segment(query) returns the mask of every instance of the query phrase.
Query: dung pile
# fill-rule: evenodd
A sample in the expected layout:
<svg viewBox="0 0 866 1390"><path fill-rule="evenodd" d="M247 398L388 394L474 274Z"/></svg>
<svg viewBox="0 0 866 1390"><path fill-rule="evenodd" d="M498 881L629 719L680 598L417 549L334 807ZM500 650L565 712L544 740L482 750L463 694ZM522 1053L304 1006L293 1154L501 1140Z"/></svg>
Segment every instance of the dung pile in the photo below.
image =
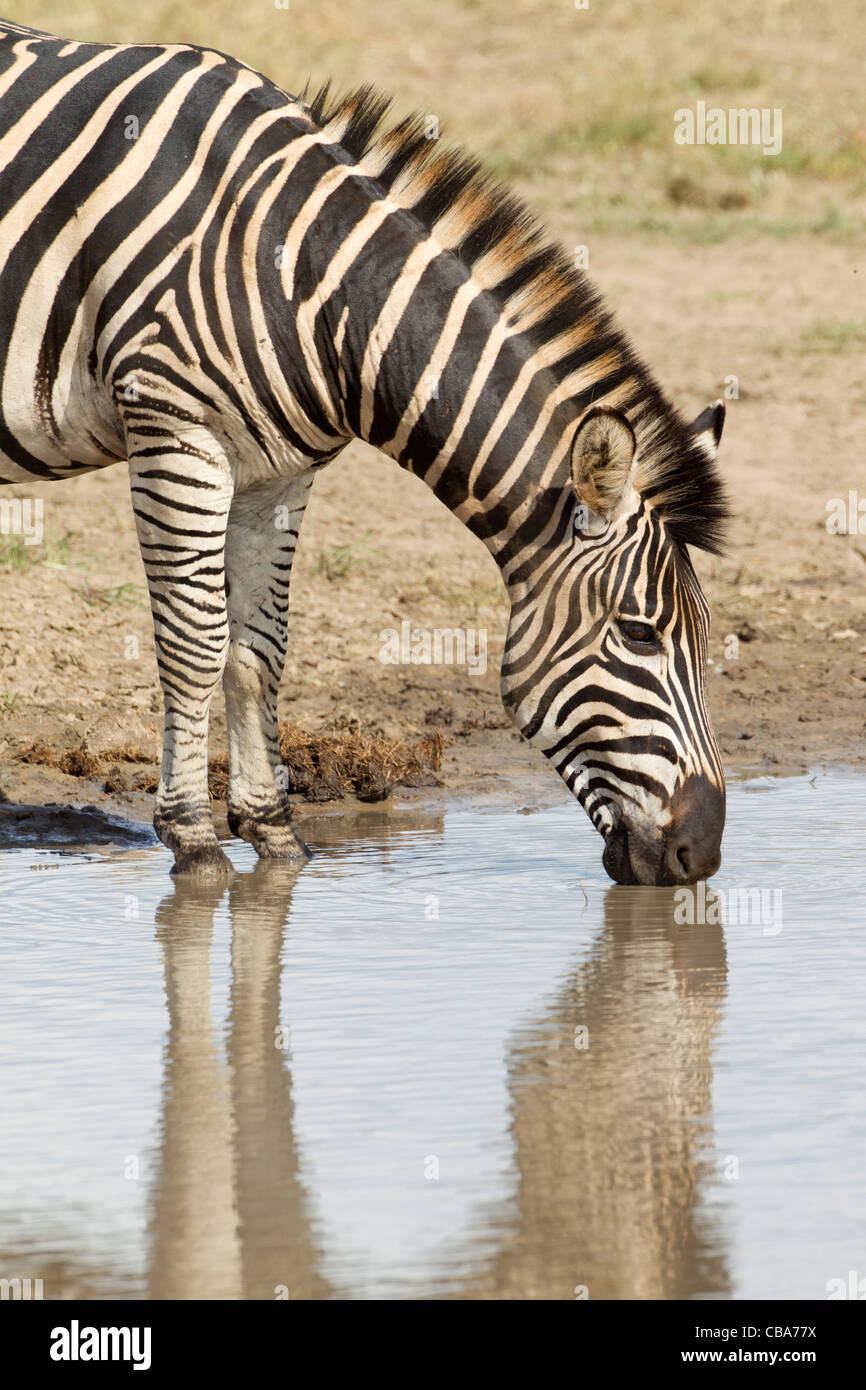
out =
<svg viewBox="0 0 866 1390"><path fill-rule="evenodd" d="M286 769L289 793L298 794L308 801L320 802L352 795L364 801L382 801L396 785L413 787L437 784L436 772L440 769L444 744L443 736L438 730L414 742L365 734L358 729L337 733L313 735L293 724L284 723L279 726L281 760ZM211 798L218 800L225 799L228 785L228 756L221 754L209 762L209 787Z"/></svg>
<svg viewBox="0 0 866 1390"><path fill-rule="evenodd" d="M288 791L314 803L353 795L364 801L381 801L397 786L417 787L437 784L444 744L443 734L437 729L414 742L364 733L357 727L344 732L314 735L293 724L284 723L279 726L281 759L286 769ZM17 757L23 762L51 766L71 776L90 779L104 776L103 791L114 795L131 789L122 765L153 763L152 754L137 743L102 749L93 748L86 739L80 745L64 752L41 740L20 749ZM209 792L212 800L225 800L228 787L228 754L222 753L209 760L208 776ZM155 766L135 775L132 790L155 793L160 775Z"/></svg>

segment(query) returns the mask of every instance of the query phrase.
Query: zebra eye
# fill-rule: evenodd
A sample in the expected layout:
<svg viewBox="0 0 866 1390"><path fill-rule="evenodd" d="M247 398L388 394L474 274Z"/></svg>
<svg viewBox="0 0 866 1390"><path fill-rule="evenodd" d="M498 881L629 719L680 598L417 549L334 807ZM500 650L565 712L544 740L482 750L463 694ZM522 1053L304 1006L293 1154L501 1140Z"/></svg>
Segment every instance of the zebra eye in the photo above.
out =
<svg viewBox="0 0 866 1390"><path fill-rule="evenodd" d="M658 644L657 634L651 626L645 623L620 617L618 624L623 636L631 643L643 647L657 648Z"/></svg>

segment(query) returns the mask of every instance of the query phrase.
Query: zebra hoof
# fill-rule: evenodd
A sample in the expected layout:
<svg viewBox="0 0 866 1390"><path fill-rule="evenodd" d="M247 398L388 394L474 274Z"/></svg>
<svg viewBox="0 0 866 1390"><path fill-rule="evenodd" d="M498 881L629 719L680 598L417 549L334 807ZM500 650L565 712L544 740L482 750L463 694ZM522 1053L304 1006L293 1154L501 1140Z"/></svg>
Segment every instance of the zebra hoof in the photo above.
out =
<svg viewBox="0 0 866 1390"><path fill-rule="evenodd" d="M279 833L275 833L276 827L262 827L259 833L253 832L249 838L258 856L262 859L274 859L291 860L297 862L311 858L311 852L297 834L289 827L279 827Z"/></svg>
<svg viewBox="0 0 866 1390"><path fill-rule="evenodd" d="M175 863L171 871L173 875L186 874L200 876L228 875L234 871L232 864L217 842L185 850L175 850Z"/></svg>
<svg viewBox="0 0 866 1390"><path fill-rule="evenodd" d="M302 861L311 857L310 851L286 819L276 819L272 822L255 820L241 812L229 809L227 817L229 827L233 835L250 843L260 858Z"/></svg>

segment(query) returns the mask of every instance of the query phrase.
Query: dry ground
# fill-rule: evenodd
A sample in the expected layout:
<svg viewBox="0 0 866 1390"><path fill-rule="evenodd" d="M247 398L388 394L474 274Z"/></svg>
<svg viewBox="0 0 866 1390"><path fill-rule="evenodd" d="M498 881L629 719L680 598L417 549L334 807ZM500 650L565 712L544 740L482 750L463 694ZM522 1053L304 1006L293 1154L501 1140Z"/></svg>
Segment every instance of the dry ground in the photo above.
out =
<svg viewBox="0 0 866 1390"><path fill-rule="evenodd" d="M236 53L294 91L310 73L345 85L370 78L395 93L397 108L430 111L527 195L565 245L588 247L591 273L676 403L694 414L735 379L739 396L730 400L722 457L737 512L724 558L696 557L713 613L709 703L729 768L791 771L822 763L863 761L866 750L866 535L830 535L825 525L829 500L866 491L864 455L866 120L862 98L866 29L856 0L825 8L805 2L718 6L621 0L577 12L568 0L423 4L416 0L366 0L362 7L294 0L286 12L263 0L191 6L63 5L32 0L25 22L82 39L192 39ZM479 786L536 764L504 722L496 686L507 612L495 565L420 483L365 446L353 445L317 482L304 524L292 589L290 649L280 713L314 732L353 727L416 738L438 728L451 737L441 776L446 787ZM149 616L123 466L64 484L25 490L44 499L46 538L37 551L0 535L0 786L11 799L102 801L147 815L147 799L19 761L20 746L40 739L68 749L118 711L135 713L129 737L159 726L160 703ZM701 99L711 104L780 107L784 118L784 152L774 159L754 150L679 147L672 141L673 111ZM460 667L382 665L380 633L405 619L415 626L485 628L490 658L483 677ZM221 706L215 710L213 748L225 747Z"/></svg>

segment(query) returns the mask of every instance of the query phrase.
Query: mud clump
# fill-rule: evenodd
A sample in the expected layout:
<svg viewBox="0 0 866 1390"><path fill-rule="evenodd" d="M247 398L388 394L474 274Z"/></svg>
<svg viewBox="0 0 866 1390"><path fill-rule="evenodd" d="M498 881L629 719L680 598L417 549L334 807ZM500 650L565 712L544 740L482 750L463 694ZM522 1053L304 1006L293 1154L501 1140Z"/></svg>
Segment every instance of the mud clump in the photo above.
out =
<svg viewBox="0 0 866 1390"><path fill-rule="evenodd" d="M114 763L110 768L103 784L103 791L109 794L120 794L128 791L128 785L127 778L118 764Z"/></svg>
<svg viewBox="0 0 866 1390"><path fill-rule="evenodd" d="M436 773L441 767L444 738L438 730L414 742L364 734L359 730L313 736L294 724L282 723L279 729L281 759L287 774L287 791L311 802L321 802L353 795L363 801L383 801L396 786L415 787L438 784ZM228 756L223 753L209 761L209 790L212 800L225 800L228 787Z"/></svg>
<svg viewBox="0 0 866 1390"><path fill-rule="evenodd" d="M354 796L363 801L383 801L396 786L417 787L437 785L445 739L438 728L416 741L366 734L359 729L314 736L294 724L282 723L279 728L281 758L286 770L288 791L314 803ZM49 766L75 777L91 779L104 775L103 790L108 794L128 791L129 787L122 765L154 761L149 752L137 743L96 751L85 740L77 747L64 752L41 740L21 748L17 756L21 762ZM208 761L208 784L211 800L224 801L228 790L228 755L223 752ZM131 783L136 790L155 794L159 780L159 771L148 769L138 774Z"/></svg>
<svg viewBox="0 0 866 1390"><path fill-rule="evenodd" d="M61 756L57 764L60 771L72 776L89 778L97 775L101 767L101 759L99 755L92 752L84 746L68 751Z"/></svg>
<svg viewBox="0 0 866 1390"><path fill-rule="evenodd" d="M295 725L283 724L280 728L280 754L289 776L289 791L301 792L307 800L320 801L353 794L361 800L374 801L384 799L395 786L415 787L439 784L435 774L441 767L444 738L438 729L413 743L406 740L367 735L358 730L313 737Z"/></svg>
<svg viewBox="0 0 866 1390"><path fill-rule="evenodd" d="M62 755L49 744L43 741L37 741L32 744L21 748L18 754L18 759L25 763L56 767Z"/></svg>
<svg viewBox="0 0 866 1390"><path fill-rule="evenodd" d="M136 746L108 750L103 753L92 750L85 742L70 750L63 752L42 740L19 749L18 757L21 762L52 767L68 775L81 778L95 778L107 769L108 775L103 789L107 792L127 791L125 778L119 766L121 762L138 763L151 761L150 755Z"/></svg>

